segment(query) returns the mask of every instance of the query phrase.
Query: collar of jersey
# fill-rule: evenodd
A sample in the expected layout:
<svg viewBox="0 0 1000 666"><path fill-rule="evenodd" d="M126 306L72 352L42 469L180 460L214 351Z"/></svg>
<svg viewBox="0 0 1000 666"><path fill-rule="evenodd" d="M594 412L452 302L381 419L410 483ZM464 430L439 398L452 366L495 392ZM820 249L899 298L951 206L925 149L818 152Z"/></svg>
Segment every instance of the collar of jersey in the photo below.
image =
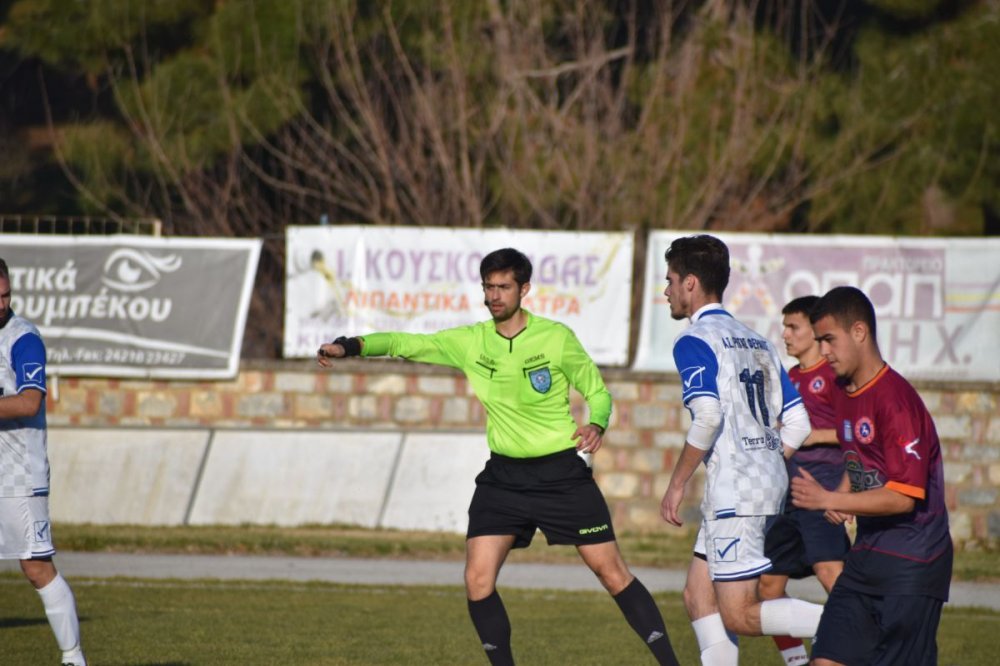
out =
<svg viewBox="0 0 1000 666"><path fill-rule="evenodd" d="M495 322L491 322L494 326L494 332L504 340L511 341L518 337L527 331L529 327L530 327L534 317L528 310L521 308L522 311L525 315L525 326L517 333L513 336L509 338L496 330L496 326Z"/></svg>
<svg viewBox="0 0 1000 666"><path fill-rule="evenodd" d="M732 317L732 315L723 309L722 305L718 303L709 303L698 309L691 317L691 321L694 322L698 321L701 317L711 315L722 315Z"/></svg>

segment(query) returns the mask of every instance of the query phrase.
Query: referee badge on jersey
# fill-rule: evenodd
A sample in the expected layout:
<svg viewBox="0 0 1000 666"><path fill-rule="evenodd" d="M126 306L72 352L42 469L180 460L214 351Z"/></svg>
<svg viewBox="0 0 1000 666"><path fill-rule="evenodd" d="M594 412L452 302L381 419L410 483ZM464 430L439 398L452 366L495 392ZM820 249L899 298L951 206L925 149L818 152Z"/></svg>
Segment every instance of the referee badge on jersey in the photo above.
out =
<svg viewBox="0 0 1000 666"><path fill-rule="evenodd" d="M532 387L536 392L544 394L548 392L551 387L552 380L550 371L548 367L545 367L528 371L528 377Z"/></svg>

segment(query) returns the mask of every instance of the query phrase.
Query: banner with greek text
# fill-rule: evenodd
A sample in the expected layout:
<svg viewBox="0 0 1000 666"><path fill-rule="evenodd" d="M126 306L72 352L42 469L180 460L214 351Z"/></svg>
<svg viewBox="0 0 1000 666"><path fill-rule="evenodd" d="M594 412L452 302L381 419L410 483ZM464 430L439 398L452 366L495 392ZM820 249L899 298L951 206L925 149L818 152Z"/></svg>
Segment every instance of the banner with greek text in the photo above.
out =
<svg viewBox="0 0 1000 666"><path fill-rule="evenodd" d="M288 227L287 231L286 294L284 357L313 357L319 345L339 335L358 335L379 330L427 333L488 319L489 311L484 307L479 266L483 256L496 249L511 246L525 253L533 263L531 290L522 305L537 315L560 321L571 327L597 364L620 365L627 363L633 243L631 233L588 233L396 227L329 226Z"/></svg>
<svg viewBox="0 0 1000 666"><path fill-rule="evenodd" d="M9 265L13 310L38 326L46 344L49 374L163 378L230 378L237 374L245 322L261 245L260 240L172 238L124 236L48 236L0 234L0 255Z"/></svg>
<svg viewBox="0 0 1000 666"><path fill-rule="evenodd" d="M1000 239L910 239L869 236L821 236L713 233L729 245L732 273L722 303L735 316L773 341L783 355L781 309L790 299L807 294L822 295L836 285L856 286L868 295L876 309L878 339L883 356L898 371L910 378L919 379L1000 381L1000 357L995 348L1000 327ZM674 238L696 232L652 231L648 244L643 307L635 369L675 371L672 356L673 341L689 322L672 320L664 293L666 268L664 253Z"/></svg>

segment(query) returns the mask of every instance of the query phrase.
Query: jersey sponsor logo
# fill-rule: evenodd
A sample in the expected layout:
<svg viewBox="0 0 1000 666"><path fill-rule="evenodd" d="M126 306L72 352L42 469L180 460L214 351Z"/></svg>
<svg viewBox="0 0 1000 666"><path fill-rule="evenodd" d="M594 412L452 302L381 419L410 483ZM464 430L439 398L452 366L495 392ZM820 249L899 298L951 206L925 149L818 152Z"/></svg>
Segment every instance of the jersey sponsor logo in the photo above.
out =
<svg viewBox="0 0 1000 666"><path fill-rule="evenodd" d="M850 420L846 419L843 421L842 434L843 438L845 442L853 442L853 433Z"/></svg>
<svg viewBox="0 0 1000 666"><path fill-rule="evenodd" d="M544 367L536 370L529 371L528 376L532 387L536 392L544 394L548 392L551 387L552 380L550 371L548 367Z"/></svg>
<svg viewBox="0 0 1000 666"><path fill-rule="evenodd" d="M738 537L727 537L723 538L713 538L716 560L718 562L736 562L738 559L738 545L741 539Z"/></svg>
<svg viewBox="0 0 1000 666"><path fill-rule="evenodd" d="M848 451L844 453L845 469L849 479L851 492L860 492L863 488L863 466L859 455L854 451Z"/></svg>
<svg viewBox="0 0 1000 666"><path fill-rule="evenodd" d="M766 429L763 437L750 437L746 436L740 437L745 451L775 450L781 447L781 441L779 436L772 430Z"/></svg>
<svg viewBox="0 0 1000 666"><path fill-rule="evenodd" d="M36 383L41 381L44 377L44 366L39 363L24 363L22 366L22 372L25 382L29 382Z"/></svg>
<svg viewBox="0 0 1000 666"><path fill-rule="evenodd" d="M813 394L819 394L825 389L826 385L825 379L822 377L816 377L810 382L809 387L809 391Z"/></svg>
<svg viewBox="0 0 1000 666"><path fill-rule="evenodd" d="M606 523L601 525L593 527L584 528L580 528L577 532L581 535L585 535L598 533L606 531L611 527Z"/></svg>
<svg viewBox="0 0 1000 666"><path fill-rule="evenodd" d="M545 355L546 354L542 353L528 358L524 361L525 366L526 365L540 361L545 361Z"/></svg>
<svg viewBox="0 0 1000 666"><path fill-rule="evenodd" d="M870 418L865 416L860 418L854 425L854 434L859 442L866 445L871 444L875 437L875 427L873 422Z"/></svg>
<svg viewBox="0 0 1000 666"><path fill-rule="evenodd" d="M876 469L865 469L861 458L857 452L853 451L849 451L844 454L845 462L845 468L849 479L851 492L859 492L872 489L881 488L884 484L880 476L880 471Z"/></svg>
<svg viewBox="0 0 1000 666"><path fill-rule="evenodd" d="M912 455L918 460L922 459L918 452L914 448L921 442L919 437L907 443L902 443L904 450L907 455Z"/></svg>
<svg viewBox="0 0 1000 666"><path fill-rule="evenodd" d="M706 368L705 366L694 366L683 369L680 373L684 390L688 390L703 387L702 378Z"/></svg>

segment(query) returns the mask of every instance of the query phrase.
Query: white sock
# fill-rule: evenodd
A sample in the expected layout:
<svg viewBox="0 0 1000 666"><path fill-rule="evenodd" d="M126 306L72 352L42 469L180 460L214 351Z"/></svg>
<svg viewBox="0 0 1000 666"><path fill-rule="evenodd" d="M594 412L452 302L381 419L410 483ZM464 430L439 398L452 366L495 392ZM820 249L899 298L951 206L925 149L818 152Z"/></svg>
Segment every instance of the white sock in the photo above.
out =
<svg viewBox="0 0 1000 666"><path fill-rule="evenodd" d="M80 638L79 625L74 596L70 587L63 577L57 573L54 579L43 588L37 590L41 598L51 627L59 647L64 653L70 653L80 650Z"/></svg>
<svg viewBox="0 0 1000 666"><path fill-rule="evenodd" d="M736 666L738 662L738 639L736 635L727 631L719 612L693 621L692 625L701 653L701 662L703 666Z"/></svg>
<svg viewBox="0 0 1000 666"><path fill-rule="evenodd" d="M785 635L800 638L811 638L815 636L823 609L822 605L810 603L797 599L785 597L761 602L760 612L761 626L763 635Z"/></svg>

